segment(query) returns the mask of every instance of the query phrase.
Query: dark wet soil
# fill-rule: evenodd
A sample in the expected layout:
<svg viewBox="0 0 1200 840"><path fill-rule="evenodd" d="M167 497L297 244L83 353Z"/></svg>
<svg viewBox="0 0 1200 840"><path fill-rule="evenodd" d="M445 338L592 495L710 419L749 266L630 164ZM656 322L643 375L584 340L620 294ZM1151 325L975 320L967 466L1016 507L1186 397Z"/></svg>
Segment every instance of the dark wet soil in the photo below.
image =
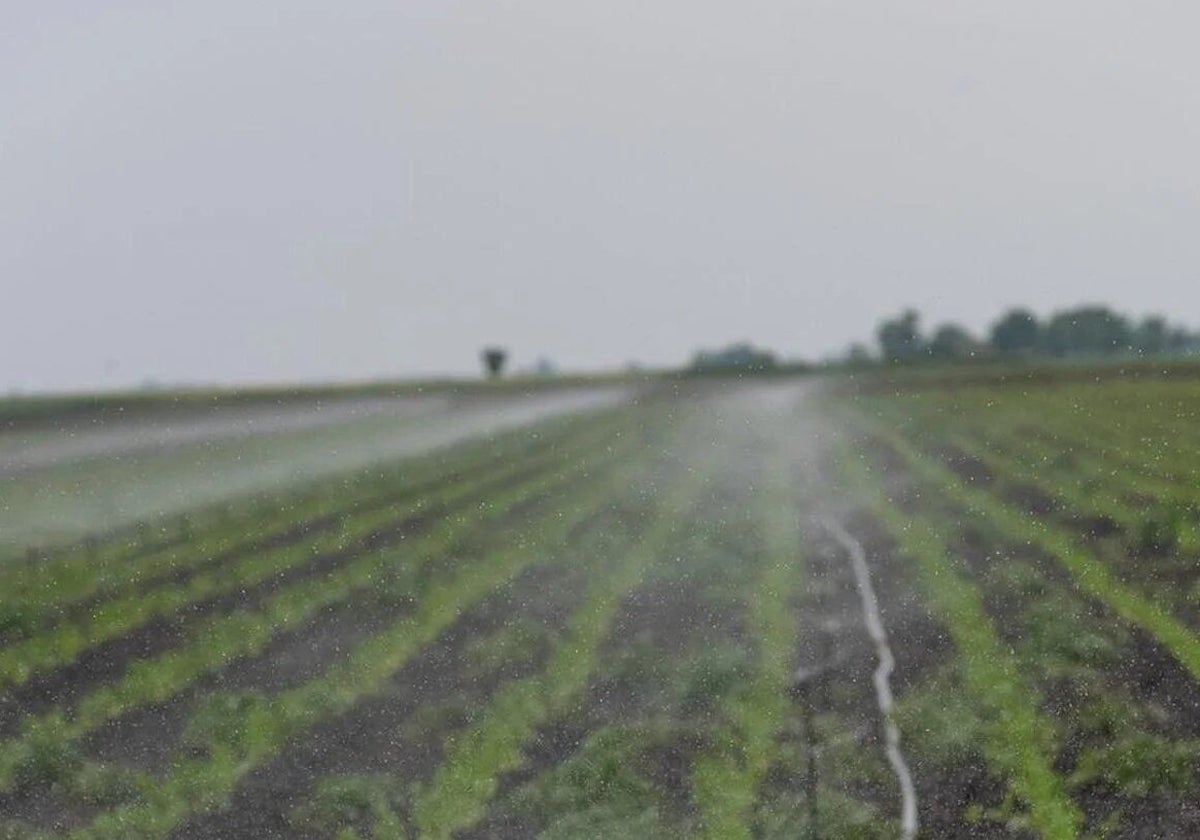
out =
<svg viewBox="0 0 1200 840"><path fill-rule="evenodd" d="M897 665L892 678L893 689L898 697L917 686L951 660L954 655L953 643L920 587L916 572L909 562L898 556L895 543L877 521L864 511L848 518L847 526L864 547L867 554L881 615Z"/></svg>
<svg viewBox="0 0 1200 840"><path fill-rule="evenodd" d="M991 484L994 480L994 476L990 468L980 459L956 447L945 446L938 450L935 454L960 478L968 483L982 486Z"/></svg>

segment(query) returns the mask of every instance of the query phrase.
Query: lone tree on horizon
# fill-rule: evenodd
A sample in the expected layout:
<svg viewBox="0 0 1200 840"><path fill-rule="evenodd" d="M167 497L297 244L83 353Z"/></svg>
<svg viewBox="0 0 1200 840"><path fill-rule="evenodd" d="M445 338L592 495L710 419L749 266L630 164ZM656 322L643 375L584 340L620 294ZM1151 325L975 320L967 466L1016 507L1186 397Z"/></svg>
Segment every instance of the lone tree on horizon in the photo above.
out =
<svg viewBox="0 0 1200 840"><path fill-rule="evenodd" d="M502 373L507 357L507 350L497 347L486 347L482 352L482 358L487 376L490 378L498 378Z"/></svg>
<svg viewBox="0 0 1200 840"><path fill-rule="evenodd" d="M877 329L877 337L883 362L898 363L909 362L926 353L927 347L920 330L920 315L911 307L893 319L883 321Z"/></svg>

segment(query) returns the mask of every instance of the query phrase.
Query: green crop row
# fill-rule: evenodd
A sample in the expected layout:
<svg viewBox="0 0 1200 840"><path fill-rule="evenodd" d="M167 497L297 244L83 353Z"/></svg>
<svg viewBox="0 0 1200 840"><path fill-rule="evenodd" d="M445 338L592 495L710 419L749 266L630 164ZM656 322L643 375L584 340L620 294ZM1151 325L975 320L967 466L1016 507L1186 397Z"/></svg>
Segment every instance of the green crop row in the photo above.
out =
<svg viewBox="0 0 1200 840"><path fill-rule="evenodd" d="M892 504L877 478L862 461L847 451L839 461L850 487L862 497L897 542L902 553L916 564L927 596L948 629L957 651L956 665L966 687L984 714L985 755L994 771L1005 780L1012 792L1028 807L1030 824L1042 836L1050 838L1073 838L1078 835L1083 816L1064 791L1064 783L1053 768L1053 727L1038 711L1038 701L1022 680L1015 657L999 640L976 587L955 567L945 535L929 524L904 514Z"/></svg>
<svg viewBox="0 0 1200 840"><path fill-rule="evenodd" d="M1073 451L1071 459L1062 458L1064 441L1052 442L1018 432L999 423L996 429L990 424L967 427L931 417L914 416L895 406L891 411L882 413L882 417L893 424L903 415L912 422L904 430L928 452L950 445L983 464L998 479L1032 485L1074 512L1093 512L1109 516L1122 525L1133 525L1138 519L1137 512L1122 497L1135 493L1161 495L1171 492L1172 488L1125 473L1114 473L1111 464L1100 463L1094 458Z"/></svg>
<svg viewBox="0 0 1200 840"><path fill-rule="evenodd" d="M1002 391L917 398L869 401L872 410L885 411L908 428L944 429L961 428L989 443L1004 440L1029 447L1038 469L1073 468L1076 461L1095 466L1101 474L1120 473L1122 480L1117 487L1126 493L1143 481L1169 493L1174 488L1192 486L1200 469L1200 453L1192 447L1178 445L1190 430L1157 410L1148 410L1147 396L1134 405L1122 405L1111 400L1111 388L1087 394L1014 394ZM1194 414L1183 419L1194 425Z"/></svg>
<svg viewBox="0 0 1200 840"><path fill-rule="evenodd" d="M1189 447L1177 445L1181 438L1167 428L1149 428L1137 432L1119 427L1119 419L1089 412L1085 414L1064 410L1053 402L1010 401L980 408L978 412L938 418L935 411L926 412L927 429L958 428L969 432L974 438L990 445L997 445L1023 458L1030 467L1057 472L1086 484L1108 478L1115 494L1127 496L1142 492L1168 496L1180 489L1188 489L1196 474L1197 454ZM909 402L902 411L920 417L923 406ZM1105 415L1113 410L1101 409Z"/></svg>
<svg viewBox="0 0 1200 840"><path fill-rule="evenodd" d="M1027 486L1058 503L1058 509L1045 514L1046 523L1060 523L1066 532L1081 534L1089 550L1132 586L1169 602L1184 613L1194 610L1200 591L1200 582L1195 579L1195 555L1200 549L1200 499L1194 487L1179 485L1159 486L1138 477L1138 469L1115 468L1099 458L1063 457L1054 445L1041 442L1032 445L1008 444L1009 432L987 442L930 424L922 436L911 436L926 454L948 440L989 469L994 479L987 487L999 497L1012 497L1024 508L1016 493ZM1117 527L1111 535L1096 531L1097 524L1106 521ZM1169 583L1165 588L1153 586L1157 577ZM1177 586L1185 578L1193 581L1192 586ZM1008 455L1008 451L1026 449L1020 456ZM1134 557L1143 558L1141 563L1129 562Z"/></svg>
<svg viewBox="0 0 1200 840"><path fill-rule="evenodd" d="M366 538L385 525L453 505L507 484L515 474L559 463L562 454L552 450L539 458L511 462L481 485L476 476L467 476L441 487L428 497L419 497L402 509L374 509L346 520L341 531L319 536L314 544L288 545L244 560L230 568L219 568L194 577L181 586L168 585L146 593L137 593L99 605L79 622L64 624L0 651L0 686L23 683L40 670L69 663L88 648L129 632L158 616L164 616L200 600L244 589L275 577L321 553L342 550L350 556L366 548ZM587 437L580 444L594 445L596 441Z"/></svg>
<svg viewBox="0 0 1200 840"><path fill-rule="evenodd" d="M878 414L903 429L903 434L918 442L924 450L935 451L949 442L984 464L998 481L998 493L1006 486L1028 486L1059 502L1063 510L1048 517L1102 516L1122 527L1126 550L1191 554L1200 549L1200 500L1193 485L1153 478L1138 463L1136 441L1118 456L1092 450L1068 437L1057 438L1024 432L992 416L987 423L961 424L930 414L894 407ZM1195 599L1194 592L1181 595Z"/></svg>
<svg viewBox="0 0 1200 840"><path fill-rule="evenodd" d="M1004 605L1003 639L1014 648L1022 673L1031 684L1043 690L1053 709L1063 750L1057 761L1071 790L1084 792L1091 826L1106 830L1142 824L1146 807L1169 810L1194 797L1198 776L1195 768L1196 742L1177 729L1175 702L1170 691L1161 696L1129 673L1129 658L1149 655L1135 640L1132 626L1097 608L1094 598L1040 562L1040 552L1029 552L1023 541L1015 542L1001 524L985 516L963 515L954 501L939 493L922 492L920 505L909 513L954 532L953 544L965 547L982 541L997 553L972 568L985 600ZM958 726L941 743L977 744L976 726ZM928 702L939 703L935 695L921 701L925 711L908 715L909 726L921 726L930 713ZM932 746L940 736L921 736L918 747ZM930 433L932 441L944 440L934 428ZM1103 798L1095 796L1098 785L1106 792Z"/></svg>
<svg viewBox="0 0 1200 840"><path fill-rule="evenodd" d="M1012 486L1019 483L1031 486L1060 503L1065 517L1102 516L1119 525L1125 535L1128 547L1134 550L1179 550L1192 553L1200 548L1200 498L1193 487L1140 477L1136 470L1123 467L1115 469L1111 463L1095 458L1074 456L1067 460L1055 455L1055 444L1044 443L1019 448L993 445L985 448L977 440L952 433L947 438L957 441L965 451L985 464L997 479Z"/></svg>
<svg viewBox="0 0 1200 840"><path fill-rule="evenodd" d="M62 742L72 742L106 722L148 703L162 702L178 694L197 679L234 659L258 653L278 634L297 627L330 608L366 591L408 593L424 561L443 555L462 542L462 534L483 523L503 520L506 514L524 502L570 484L603 460L603 451L569 465L567 470L536 476L494 497L473 516L446 519L424 536L387 551L371 553L319 579L310 580L275 594L260 609L216 616L194 627L183 645L158 657L133 663L116 683L103 687L83 697L69 717L57 711L25 722L23 736L0 746L0 789L8 789L19 780L49 731Z"/></svg>
<svg viewBox="0 0 1200 840"><path fill-rule="evenodd" d="M337 519L360 515L427 494L464 469L519 460L527 452L547 449L547 443L582 435L586 430L606 428L614 422L612 412L601 417L571 424L554 423L549 434L530 435L529 429L504 435L486 444L471 444L455 450L453 456L436 455L356 474L339 481L330 481L251 506L250 514L228 517L205 513L190 515L173 524L175 530L186 527L190 532L182 544L137 552L135 547L107 545L102 549L78 549L61 556L11 568L0 580L0 628L25 634L39 627L50 610L68 608L87 599L145 587L145 583L166 572L170 576L221 556L253 553L265 546L299 541L336 527Z"/></svg>
<svg viewBox="0 0 1200 840"><path fill-rule="evenodd" d="M714 735L714 748L694 761L691 776L693 795L699 809L705 835L714 838L751 838L753 809L761 785L777 751L776 742L790 707L788 691L792 662L797 641L797 622L789 607L801 581L801 555L795 496L787 475L787 461L778 461L759 500L764 559L762 571L750 599L749 630L759 647L756 666L748 682L725 701L725 718L730 723Z"/></svg>
<svg viewBox="0 0 1200 840"><path fill-rule="evenodd" d="M375 736L397 754L417 751L432 759L462 734L517 673L527 674L544 666L569 627L571 617L587 600L589 579L610 567L613 558L625 553L642 530L653 504L644 477L627 490L626 499L614 500L593 519L573 533L569 545L511 592L496 592L506 603L529 593L540 601L535 607L538 612L555 603L549 624L518 612L507 614L499 627L469 618L473 631L467 639L459 639L462 649L443 660L443 667L453 668L458 689L431 698L398 721L393 729ZM410 792L426 773L338 773L322 776L317 771L312 789L295 793L302 804L290 813L290 826L300 834L316 833L321 836L395 838L414 836ZM353 762L354 744L338 744L334 752ZM307 756L292 758L310 767Z"/></svg>
<svg viewBox="0 0 1200 840"><path fill-rule="evenodd" d="M266 539L277 538L306 524L317 528L316 518L332 511L329 482L317 488L310 487L273 497L191 512L157 522L142 523L127 534L98 538L95 542L63 549L35 559L34 564L10 564L1 571L5 605L31 599L39 608L65 604L139 584L146 576L235 550L251 550ZM386 493L394 493L396 476L384 481L378 476L364 474L348 477L337 490L347 512ZM435 474L439 466L432 461L421 465Z"/></svg>
<svg viewBox="0 0 1200 840"><path fill-rule="evenodd" d="M413 806L413 819L422 837L445 839L479 821L497 789L499 774L522 765L522 748L539 724L567 711L595 669L598 654L621 599L639 583L647 567L667 549L681 525L680 514L691 506L710 472L706 468L689 471L681 486L665 497L656 517L614 567L593 580L581 606L571 616L566 633L541 674L510 684L497 693L479 723L453 740L443 763L429 783L417 789Z"/></svg>
<svg viewBox="0 0 1200 840"><path fill-rule="evenodd" d="M206 756L180 761L162 782L142 792L141 799L100 816L92 825L73 834L79 838L164 837L192 814L218 807L244 775L271 758L288 742L302 736L322 721L347 711L363 698L381 690L395 672L454 623L460 614L539 559L539 554L559 549L564 538L603 505L614 489L608 481L592 481L585 492L555 500L554 510L543 518L540 529L488 555L486 562L475 562L428 587L413 613L356 647L347 658L313 680L261 702L245 704L232 711L233 718L222 728L236 736L210 743Z"/></svg>
<svg viewBox="0 0 1200 840"><path fill-rule="evenodd" d="M1126 621L1146 631L1168 650L1196 679L1200 681L1200 640L1192 630L1156 602L1116 578L1106 565L1095 557L1084 542L1070 533L1041 520L1035 520L986 491L961 480L951 471L927 457L900 435L877 424L872 424L872 431L902 457L916 476L948 497L958 499L968 515L983 518L1002 530L1013 542L1024 542L1037 547L1058 561L1070 574L1081 590L1107 604Z"/></svg>

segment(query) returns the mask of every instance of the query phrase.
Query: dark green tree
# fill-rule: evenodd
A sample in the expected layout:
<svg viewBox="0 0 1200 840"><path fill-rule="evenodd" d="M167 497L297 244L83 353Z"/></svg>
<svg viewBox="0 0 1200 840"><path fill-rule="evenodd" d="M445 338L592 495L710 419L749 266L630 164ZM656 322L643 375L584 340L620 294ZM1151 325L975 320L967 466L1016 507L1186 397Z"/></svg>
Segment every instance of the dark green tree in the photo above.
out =
<svg viewBox="0 0 1200 840"><path fill-rule="evenodd" d="M1189 333L1185 328L1172 328L1168 333L1165 344L1165 352L1175 354L1183 354L1195 352L1200 346L1200 332L1194 335Z"/></svg>
<svg viewBox="0 0 1200 840"><path fill-rule="evenodd" d="M1134 330L1132 342L1133 349L1144 355L1155 355L1167 352L1170 333L1166 319L1160 316L1149 316L1142 320Z"/></svg>
<svg viewBox="0 0 1200 840"><path fill-rule="evenodd" d="M778 367L778 361L772 352L756 348L747 343L737 343L716 351L698 351L693 358L691 369L698 372L742 372L757 373L773 370Z"/></svg>
<svg viewBox="0 0 1200 840"><path fill-rule="evenodd" d="M859 342L855 342L848 347L844 359L845 364L855 367L864 367L869 365L874 361L867 346Z"/></svg>
<svg viewBox="0 0 1200 840"><path fill-rule="evenodd" d="M907 309L896 318L883 321L876 331L882 359L886 362L898 363L913 361L925 353L926 349L924 340L920 332L920 316L914 309Z"/></svg>
<svg viewBox="0 0 1200 840"><path fill-rule="evenodd" d="M990 345L997 354L1008 356L1023 355L1035 352L1042 340L1042 327L1035 315L1026 309L1012 309L1007 312L990 328Z"/></svg>
<svg viewBox="0 0 1200 840"><path fill-rule="evenodd" d="M950 361L963 360L974 357L977 353L978 344L968 331L956 324L944 324L936 330L929 344L928 352L932 358L943 361Z"/></svg>
<svg viewBox="0 0 1200 840"><path fill-rule="evenodd" d="M1129 351L1133 334L1129 320L1104 306L1086 306L1056 313L1050 320L1045 330L1043 344L1047 352L1057 356L1084 355L1107 355Z"/></svg>
<svg viewBox="0 0 1200 840"><path fill-rule="evenodd" d="M502 374L505 363L507 359L507 350L497 347L488 347L483 350L481 354L486 374L491 378L497 378Z"/></svg>

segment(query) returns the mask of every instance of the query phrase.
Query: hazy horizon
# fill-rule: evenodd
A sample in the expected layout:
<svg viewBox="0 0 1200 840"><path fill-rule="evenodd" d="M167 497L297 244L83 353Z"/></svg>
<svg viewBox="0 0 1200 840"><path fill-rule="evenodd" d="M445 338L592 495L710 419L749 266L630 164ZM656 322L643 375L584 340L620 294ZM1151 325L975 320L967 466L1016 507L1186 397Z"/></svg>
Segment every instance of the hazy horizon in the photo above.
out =
<svg viewBox="0 0 1200 840"><path fill-rule="evenodd" d="M153 4L120 0L95 9L57 2L12 8L0 39L0 180L0 273L7 291L0 330L0 390L64 391L174 384L331 381L475 374L482 345L504 344L519 368L546 356L567 372L683 364L695 349L748 340L788 358L819 358L870 338L878 319L913 305L929 327L950 319L979 332L1006 307L1025 304L1039 313L1092 301L1200 327L1200 165L1199 55L1190 47L1200 9L1183 3L1019 3L989 10L936 1L895 8L864 4L606 3L577 7L545 2L267 3Z"/></svg>

